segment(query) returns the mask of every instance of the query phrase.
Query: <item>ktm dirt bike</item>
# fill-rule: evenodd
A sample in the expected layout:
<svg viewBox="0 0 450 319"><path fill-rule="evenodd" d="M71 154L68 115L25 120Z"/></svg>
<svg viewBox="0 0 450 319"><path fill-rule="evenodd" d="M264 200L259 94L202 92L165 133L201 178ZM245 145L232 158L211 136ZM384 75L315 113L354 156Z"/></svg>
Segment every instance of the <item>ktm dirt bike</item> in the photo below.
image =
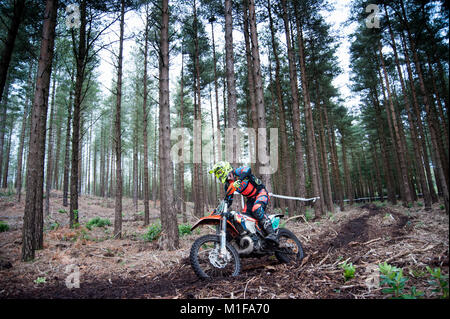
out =
<svg viewBox="0 0 450 319"><path fill-rule="evenodd" d="M279 245L276 245L269 241L265 241L265 235L263 231L259 226L257 220L246 214L233 211L229 211L227 202L223 199L219 204L217 208L212 211L210 215L202 218L191 228L191 231L200 226L209 225L215 226L216 230L216 234L211 234L200 237L193 244L190 251L190 262L194 271L199 278L213 278L233 276L239 275L241 268L241 263L240 258L245 257L260 257L274 254L279 261L283 263L299 263L303 258L304 254L301 242L292 232L285 228L279 228L280 214L273 214L268 216L278 237ZM234 194L233 188L229 188L227 194Z"/></svg>

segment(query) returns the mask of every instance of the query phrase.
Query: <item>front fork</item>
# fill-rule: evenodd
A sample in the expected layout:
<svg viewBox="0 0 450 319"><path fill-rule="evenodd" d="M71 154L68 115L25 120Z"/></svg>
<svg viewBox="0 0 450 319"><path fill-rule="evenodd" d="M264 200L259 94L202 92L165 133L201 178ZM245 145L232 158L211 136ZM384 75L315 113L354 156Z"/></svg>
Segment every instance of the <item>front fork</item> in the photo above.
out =
<svg viewBox="0 0 450 319"><path fill-rule="evenodd" d="M220 248L219 255L222 259L223 258L226 256L226 231L227 219L226 214L224 214L223 218L221 219L220 226L220 234L219 232L220 240ZM224 212L224 213L226 213L228 208L227 203L225 203Z"/></svg>

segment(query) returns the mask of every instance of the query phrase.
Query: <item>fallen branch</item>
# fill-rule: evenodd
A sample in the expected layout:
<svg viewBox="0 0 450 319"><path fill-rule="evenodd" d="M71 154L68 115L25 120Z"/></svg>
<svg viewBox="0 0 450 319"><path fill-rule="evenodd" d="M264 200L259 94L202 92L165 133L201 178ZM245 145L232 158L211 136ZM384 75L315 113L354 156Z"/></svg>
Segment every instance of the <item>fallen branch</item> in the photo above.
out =
<svg viewBox="0 0 450 319"><path fill-rule="evenodd" d="M304 215L294 215L296 216L292 216L288 218L285 222L286 223L291 220L293 219L302 218L303 218L306 223L308 224L307 220L305 219Z"/></svg>
<svg viewBox="0 0 450 319"><path fill-rule="evenodd" d="M361 245L367 245L382 239L380 236L379 238L373 239L366 242Z"/></svg>
<svg viewBox="0 0 450 319"><path fill-rule="evenodd" d="M324 263L325 261L329 256L329 254L327 254L318 264L318 266L322 265L323 261Z"/></svg>
<svg viewBox="0 0 450 319"><path fill-rule="evenodd" d="M415 249L411 251L405 251L400 253L385 260L387 263L395 259L402 257L406 255L418 253L422 253L430 250L436 247L434 246L436 245L431 245L427 247L422 249Z"/></svg>
<svg viewBox="0 0 450 319"><path fill-rule="evenodd" d="M350 246L363 245L367 245L382 239L380 236L379 238L373 239L363 243L355 241L350 242L348 245Z"/></svg>
<svg viewBox="0 0 450 319"><path fill-rule="evenodd" d="M249 283L257 277L254 277L252 278L248 281L247 281L244 291L243 295L243 299L245 299L245 296L247 288Z"/></svg>

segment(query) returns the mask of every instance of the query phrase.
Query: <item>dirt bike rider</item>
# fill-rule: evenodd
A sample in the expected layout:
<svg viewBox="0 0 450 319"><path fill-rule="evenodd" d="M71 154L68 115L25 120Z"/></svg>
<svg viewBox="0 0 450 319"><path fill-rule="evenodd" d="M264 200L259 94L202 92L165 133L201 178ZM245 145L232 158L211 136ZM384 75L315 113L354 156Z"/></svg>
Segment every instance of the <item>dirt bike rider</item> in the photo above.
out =
<svg viewBox="0 0 450 319"><path fill-rule="evenodd" d="M233 185L240 194L248 198L243 211L243 212L257 219L262 229L268 234L265 238L266 240L278 245L278 240L270 220L266 214L265 210L269 200L269 195L262 181L252 174L250 167L243 166L235 169L228 162L222 161L215 164L209 172L210 174L214 174L220 181L220 182L225 184L225 193L232 182ZM229 206L231 206L233 199L233 193L225 198Z"/></svg>

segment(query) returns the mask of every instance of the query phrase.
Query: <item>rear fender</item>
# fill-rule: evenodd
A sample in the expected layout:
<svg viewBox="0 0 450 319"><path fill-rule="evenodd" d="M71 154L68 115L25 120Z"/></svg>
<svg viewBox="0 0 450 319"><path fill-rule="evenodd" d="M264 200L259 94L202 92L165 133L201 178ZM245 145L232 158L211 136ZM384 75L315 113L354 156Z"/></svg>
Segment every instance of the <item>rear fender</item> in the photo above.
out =
<svg viewBox="0 0 450 319"><path fill-rule="evenodd" d="M221 220L222 220L222 216L218 215L208 215L210 216L203 217L192 226L191 231L195 229L200 226L207 225L219 225ZM227 221L227 228L231 235L234 237L239 235L239 233L234 226L228 219Z"/></svg>

